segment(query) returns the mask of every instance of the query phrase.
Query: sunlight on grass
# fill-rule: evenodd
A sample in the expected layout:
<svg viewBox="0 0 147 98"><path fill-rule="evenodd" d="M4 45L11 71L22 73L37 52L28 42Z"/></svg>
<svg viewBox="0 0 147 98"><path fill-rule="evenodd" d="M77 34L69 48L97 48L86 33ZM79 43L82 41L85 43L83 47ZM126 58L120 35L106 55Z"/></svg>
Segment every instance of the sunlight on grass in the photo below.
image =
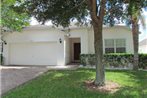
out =
<svg viewBox="0 0 147 98"><path fill-rule="evenodd" d="M63 77L65 75L62 73L58 73L53 76L56 78Z"/></svg>

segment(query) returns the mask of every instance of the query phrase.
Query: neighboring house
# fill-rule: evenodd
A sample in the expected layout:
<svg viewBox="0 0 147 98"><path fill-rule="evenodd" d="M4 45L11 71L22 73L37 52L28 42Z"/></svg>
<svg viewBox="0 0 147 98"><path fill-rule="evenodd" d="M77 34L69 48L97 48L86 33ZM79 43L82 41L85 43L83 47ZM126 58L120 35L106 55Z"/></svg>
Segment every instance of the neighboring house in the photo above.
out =
<svg viewBox="0 0 147 98"><path fill-rule="evenodd" d="M139 43L139 53L147 53L147 38L145 39L140 42Z"/></svg>
<svg viewBox="0 0 147 98"><path fill-rule="evenodd" d="M53 28L48 26L37 25L35 26L31 26L26 28L21 32L14 32L6 35L4 38L7 43L7 44L4 45L4 59L5 65L65 65L72 62L78 62L79 60L79 55L82 54L93 54L94 52L94 37L93 28L91 27L71 27L70 29L64 30L58 28L58 29ZM117 26L113 27L104 27L103 32L103 47L104 53L133 53L133 45L132 34L130 29L124 26Z"/></svg>

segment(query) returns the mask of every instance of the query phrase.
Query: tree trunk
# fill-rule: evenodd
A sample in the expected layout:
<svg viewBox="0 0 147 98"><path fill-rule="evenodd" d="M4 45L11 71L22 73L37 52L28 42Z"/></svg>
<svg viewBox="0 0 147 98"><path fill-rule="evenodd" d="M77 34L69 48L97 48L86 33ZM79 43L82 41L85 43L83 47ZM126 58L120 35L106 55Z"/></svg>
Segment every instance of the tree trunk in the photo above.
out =
<svg viewBox="0 0 147 98"><path fill-rule="evenodd" d="M132 28L133 42L134 55L133 62L133 70L138 70L139 57L138 52L138 45L139 47L138 40L139 32L138 21L136 20L132 20Z"/></svg>
<svg viewBox="0 0 147 98"><path fill-rule="evenodd" d="M96 72L95 85L99 86L103 86L105 83L105 71L104 66L102 62L103 62L103 42L102 38L103 39L102 35L103 21L104 13L105 5L106 1L105 0L101 0L100 4L100 8L98 12L97 1L98 0L87 0L89 1L88 3L90 11L91 19L92 19L92 23L94 31L94 46L95 50L96 62Z"/></svg>
<svg viewBox="0 0 147 98"><path fill-rule="evenodd" d="M100 24L98 25L94 23L93 25L94 29L94 43L95 49L96 63L96 72L95 85L101 86L105 84L105 71L103 63L103 42L102 38L103 40L102 33L102 26Z"/></svg>

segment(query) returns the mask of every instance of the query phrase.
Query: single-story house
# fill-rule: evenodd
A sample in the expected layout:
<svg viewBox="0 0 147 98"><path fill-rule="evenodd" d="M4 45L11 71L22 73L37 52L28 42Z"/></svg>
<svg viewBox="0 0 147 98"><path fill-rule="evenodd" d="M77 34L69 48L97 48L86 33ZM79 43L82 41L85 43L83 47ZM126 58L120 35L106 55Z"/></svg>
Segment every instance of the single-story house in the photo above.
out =
<svg viewBox="0 0 147 98"><path fill-rule="evenodd" d="M143 40L139 42L139 53L147 53L147 38L143 39Z"/></svg>
<svg viewBox="0 0 147 98"><path fill-rule="evenodd" d="M37 26L32 26L24 28L21 32L15 32L7 34L3 37L6 43L4 46L3 54L4 56L4 64L7 65L64 65L68 64L72 62L78 62L79 60L79 55L82 54L91 54L95 53L94 50L94 35L93 28L91 27L72 27L69 29L65 29L55 28L43 25L35 25ZM103 32L103 52L106 53L133 53L133 43L131 30L127 27L123 26L117 26L113 27L104 27Z"/></svg>

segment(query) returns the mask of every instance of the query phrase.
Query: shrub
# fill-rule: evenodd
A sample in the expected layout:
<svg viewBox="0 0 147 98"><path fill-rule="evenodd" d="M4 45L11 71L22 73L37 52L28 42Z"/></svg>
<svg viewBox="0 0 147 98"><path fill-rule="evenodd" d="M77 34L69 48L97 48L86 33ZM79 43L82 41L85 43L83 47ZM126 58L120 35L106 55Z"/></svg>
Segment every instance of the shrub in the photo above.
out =
<svg viewBox="0 0 147 98"><path fill-rule="evenodd" d="M139 67L145 69L143 68L147 68L147 54L139 54Z"/></svg>
<svg viewBox="0 0 147 98"><path fill-rule="evenodd" d="M119 53L120 54L116 53L112 53L114 54L104 54L103 64L106 66L121 67L126 67L124 66L129 67L133 62L133 54L129 54ZM91 65L91 66L95 65L95 55L93 54L81 54L80 56L81 64L85 66L87 65ZM147 54L139 54L139 68L146 68L147 66Z"/></svg>

